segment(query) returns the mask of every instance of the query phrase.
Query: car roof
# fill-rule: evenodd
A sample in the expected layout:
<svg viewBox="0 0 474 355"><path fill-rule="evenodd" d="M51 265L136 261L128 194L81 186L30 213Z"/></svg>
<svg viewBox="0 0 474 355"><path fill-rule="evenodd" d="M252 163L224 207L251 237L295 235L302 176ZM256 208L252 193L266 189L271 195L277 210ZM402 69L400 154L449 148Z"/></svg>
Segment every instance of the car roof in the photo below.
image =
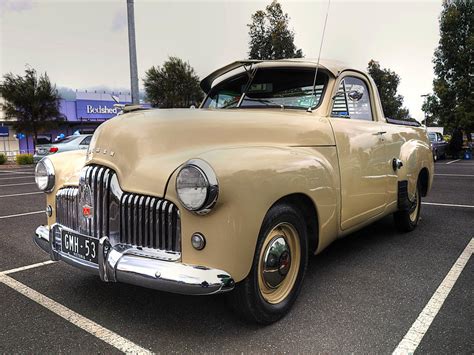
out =
<svg viewBox="0 0 474 355"><path fill-rule="evenodd" d="M246 66L252 65L258 67L281 67L281 65L299 67L312 67L316 68L318 65L318 60L309 58L294 58L292 59L270 60L242 60L233 62L216 70L203 79L200 84L202 90L207 93L209 92L215 79L235 69ZM365 73L365 71L355 68L343 62L329 59L319 59L319 67L326 70L336 77L345 70L353 70Z"/></svg>

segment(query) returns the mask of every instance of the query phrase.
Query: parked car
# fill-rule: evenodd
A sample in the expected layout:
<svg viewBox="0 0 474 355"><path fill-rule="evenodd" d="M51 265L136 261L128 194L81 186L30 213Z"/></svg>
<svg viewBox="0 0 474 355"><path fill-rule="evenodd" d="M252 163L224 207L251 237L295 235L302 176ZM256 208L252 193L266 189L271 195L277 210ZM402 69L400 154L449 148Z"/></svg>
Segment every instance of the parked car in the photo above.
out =
<svg viewBox="0 0 474 355"><path fill-rule="evenodd" d="M437 161L439 159L445 159L448 148L448 142L446 142L442 134L438 132L429 132L428 134L432 149L433 157L434 161Z"/></svg>
<svg viewBox="0 0 474 355"><path fill-rule="evenodd" d="M417 126L397 124L385 118L374 82L365 72L333 62L325 61L318 66L315 61L302 59L273 61L239 61L215 71L201 82L201 87L207 95L200 109L167 109L126 112L102 124L95 133L87 152L72 152L45 157L36 167L36 180L39 188L46 192L48 225L37 227L34 241L52 257L96 274L105 282L123 282L164 291L193 295L203 295L227 292L232 306L245 319L264 324L272 323L286 314L294 303L302 286L309 255L319 253L335 240L351 233L385 216L393 214L396 228L404 232L412 231L419 222L422 197L430 191L433 175L433 158L425 130Z"/></svg>
<svg viewBox="0 0 474 355"><path fill-rule="evenodd" d="M35 151L34 158L34 162L38 162L43 158L51 154L68 151L79 150L86 150L91 142L92 135L88 134L83 134L79 135L73 135L66 137L62 140L51 144L38 144Z"/></svg>

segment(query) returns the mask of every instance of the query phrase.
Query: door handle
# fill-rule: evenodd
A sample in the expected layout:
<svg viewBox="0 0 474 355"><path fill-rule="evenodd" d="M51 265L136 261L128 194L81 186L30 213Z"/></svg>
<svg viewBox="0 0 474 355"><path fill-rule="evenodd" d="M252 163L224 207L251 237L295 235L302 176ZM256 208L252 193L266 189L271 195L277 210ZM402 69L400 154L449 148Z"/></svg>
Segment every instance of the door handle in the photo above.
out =
<svg viewBox="0 0 474 355"><path fill-rule="evenodd" d="M380 131L372 134L375 135L382 135L388 132L384 131Z"/></svg>

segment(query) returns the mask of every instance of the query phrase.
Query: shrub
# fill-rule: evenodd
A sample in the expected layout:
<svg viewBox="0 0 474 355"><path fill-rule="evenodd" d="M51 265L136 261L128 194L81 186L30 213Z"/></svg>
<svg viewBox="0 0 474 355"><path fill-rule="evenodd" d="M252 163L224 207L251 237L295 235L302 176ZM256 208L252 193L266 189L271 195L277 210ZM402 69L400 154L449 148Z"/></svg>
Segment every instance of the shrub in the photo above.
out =
<svg viewBox="0 0 474 355"><path fill-rule="evenodd" d="M18 165L20 165L33 164L34 162L33 155L31 154L19 154L17 155L16 156L16 161Z"/></svg>
<svg viewBox="0 0 474 355"><path fill-rule="evenodd" d="M3 165L7 160L7 158L5 154L1 153L0 154L0 165Z"/></svg>

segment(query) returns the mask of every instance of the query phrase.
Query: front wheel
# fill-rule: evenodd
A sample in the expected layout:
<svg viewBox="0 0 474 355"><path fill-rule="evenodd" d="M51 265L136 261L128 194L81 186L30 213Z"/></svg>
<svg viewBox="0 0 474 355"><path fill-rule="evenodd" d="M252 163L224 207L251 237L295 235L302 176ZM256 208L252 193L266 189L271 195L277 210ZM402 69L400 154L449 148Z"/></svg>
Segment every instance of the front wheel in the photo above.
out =
<svg viewBox="0 0 474 355"><path fill-rule="evenodd" d="M407 210L398 211L394 213L394 217L395 227L401 232L409 232L414 230L419 222L421 206L421 194L420 183L418 182L416 190L415 195L411 204L410 208Z"/></svg>
<svg viewBox="0 0 474 355"><path fill-rule="evenodd" d="M273 207L268 211L261 228L258 239L252 267L248 276L236 286L235 290L229 294L229 301L235 311L246 320L262 324L269 324L275 322L287 313L295 301L300 291L308 260L308 244L305 224L298 210L288 204L280 204Z"/></svg>

